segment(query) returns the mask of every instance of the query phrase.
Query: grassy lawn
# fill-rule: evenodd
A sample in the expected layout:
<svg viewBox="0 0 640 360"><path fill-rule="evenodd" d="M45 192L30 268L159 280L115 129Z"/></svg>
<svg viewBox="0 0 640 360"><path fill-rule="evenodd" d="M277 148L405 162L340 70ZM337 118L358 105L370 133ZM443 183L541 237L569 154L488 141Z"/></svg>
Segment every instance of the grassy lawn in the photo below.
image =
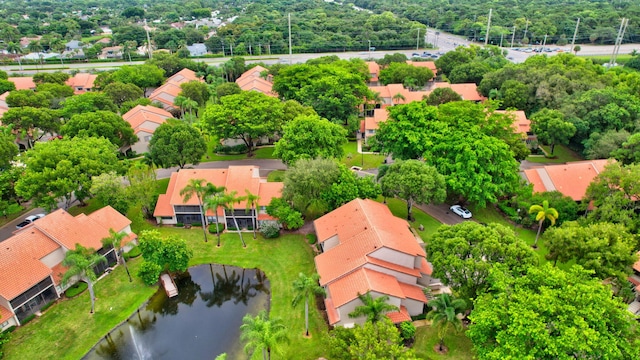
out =
<svg viewBox="0 0 640 360"><path fill-rule="evenodd" d="M609 62L611 59L611 55L581 55L578 52L578 56L585 57L589 59L593 59L603 61ZM632 58L631 54L619 54L616 59L616 63L623 65L627 62L632 59Z"/></svg>
<svg viewBox="0 0 640 360"><path fill-rule="evenodd" d="M410 224L420 236L425 243L428 243L429 238L433 235L442 224L432 217L416 207L415 206L412 210L415 221ZM405 201L398 199L387 199L387 205L394 216L405 219L407 218L407 209ZM424 226L424 230L420 232L419 227L420 223ZM382 202L384 198L380 197L378 201Z"/></svg>
<svg viewBox="0 0 640 360"><path fill-rule="evenodd" d="M328 345L327 326L314 305L310 306L310 324L311 338L304 338L304 305L292 310L290 301L294 296L292 284L300 272L310 274L314 271L313 252L302 235L284 235L277 239L265 240L260 236L255 241L250 233L243 234L248 246L244 249L236 232L222 234L222 247L216 248L216 235L209 236L209 242L204 242L201 228L188 229L162 226L159 230L164 235L177 235L185 239L195 254L190 264L195 265L213 263L260 269L265 272L270 281L272 294L271 301L271 316L283 318L289 330L290 343L283 347L283 359L312 359L323 355ZM46 311L42 317L15 331L10 342L5 347L6 359L31 359L40 358L63 359L78 359L120 322L127 318L157 290L157 286L148 287L135 277L133 284L128 282L124 268L120 267L96 284L96 314L89 315L89 296L87 291L75 299L61 301ZM140 258L128 263L134 275L141 262ZM134 231L139 232L142 227L151 228L147 222L133 225ZM90 206L77 209L77 213L86 211Z"/></svg>
<svg viewBox="0 0 640 360"><path fill-rule="evenodd" d="M84 37L82 38L82 42L84 43L88 43L100 40L103 38L111 38L111 36L109 35L94 35L96 36Z"/></svg>
<svg viewBox="0 0 640 360"><path fill-rule="evenodd" d="M413 347L416 351L416 355L421 359L437 360L450 359L460 360L469 359L473 359L472 352L472 345L470 340L465 336L463 332L457 333L452 329L447 332L444 343L450 349L446 355L442 355L435 352L433 348L438 342L438 338L437 329L427 325L416 328L416 340Z"/></svg>
<svg viewBox="0 0 640 360"><path fill-rule="evenodd" d="M369 169L378 168L383 162L385 157L382 155L365 154L363 155L357 152L357 143L354 141L352 141L343 146L345 155L345 157L340 161L348 167L355 166L359 166L365 169Z"/></svg>
<svg viewBox="0 0 640 360"><path fill-rule="evenodd" d="M543 156L530 156L526 159L531 162L542 163L563 163L575 161L579 161L584 160L581 156L563 145L556 145L554 149L554 157L550 158ZM540 145L548 155L550 152L550 147L548 146Z"/></svg>
<svg viewBox="0 0 640 360"><path fill-rule="evenodd" d="M203 162L218 161L242 160L250 158L249 157L245 154L223 155L219 155L214 152L214 150L218 143L217 140L209 142L207 149L207 153L203 157L201 161ZM276 159L273 155L274 146L264 146L266 147L261 147L254 150L254 154L251 158L254 159Z"/></svg>
<svg viewBox="0 0 640 360"><path fill-rule="evenodd" d="M284 180L285 170L273 170L268 174L267 179L268 182L281 182Z"/></svg>

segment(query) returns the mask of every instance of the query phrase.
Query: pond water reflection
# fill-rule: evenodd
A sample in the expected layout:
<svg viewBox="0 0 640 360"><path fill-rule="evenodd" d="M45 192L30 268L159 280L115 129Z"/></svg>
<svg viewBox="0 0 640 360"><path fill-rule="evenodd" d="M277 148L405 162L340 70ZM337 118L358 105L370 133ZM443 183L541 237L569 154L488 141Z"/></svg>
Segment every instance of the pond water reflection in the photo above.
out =
<svg viewBox="0 0 640 360"><path fill-rule="evenodd" d="M228 266L211 264L193 267L175 279L179 292L179 296L169 299L162 288L142 307L125 322L113 330L83 358L88 360L103 359L212 359L222 353L227 353L229 359L247 359L239 340L242 317L247 313L257 314L260 310L268 308L270 290L268 281L262 271L255 269L245 269Z"/></svg>

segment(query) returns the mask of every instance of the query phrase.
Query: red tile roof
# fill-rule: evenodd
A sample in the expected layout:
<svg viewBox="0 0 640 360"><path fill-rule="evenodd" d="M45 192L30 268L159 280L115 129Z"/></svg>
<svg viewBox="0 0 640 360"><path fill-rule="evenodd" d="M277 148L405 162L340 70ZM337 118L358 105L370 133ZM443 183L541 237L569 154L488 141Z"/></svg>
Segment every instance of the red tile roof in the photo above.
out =
<svg viewBox="0 0 640 360"><path fill-rule="evenodd" d="M167 111L163 109L153 106L149 106L137 105L122 116L124 120L128 122L135 131L139 131L141 129L139 127L147 121L155 123L160 125L167 121L165 120L174 117ZM151 134L154 132L149 130Z"/></svg>
<svg viewBox="0 0 640 360"><path fill-rule="evenodd" d="M480 101L487 100L477 90L477 84L473 83L452 84L444 82L438 82L434 84L436 88L450 88L461 96L463 100L474 101Z"/></svg>
<svg viewBox="0 0 640 360"><path fill-rule="evenodd" d="M378 77L380 72L380 68L379 64L374 61L367 61L366 63L368 67L370 76L370 80L368 80L372 82L376 82L380 79Z"/></svg>
<svg viewBox="0 0 640 360"><path fill-rule="evenodd" d="M239 87L244 91L252 91L250 90L261 92L269 96L277 97L277 94L273 92L272 87L273 86L271 81L262 78L260 75L263 71L267 71L267 69L261 66L257 66L250 69L243 73L236 81Z"/></svg>
<svg viewBox="0 0 640 360"><path fill-rule="evenodd" d="M423 302L427 302L427 299L421 287L401 282L399 282L399 285L404 295L404 297L412 299Z"/></svg>
<svg viewBox="0 0 640 360"><path fill-rule="evenodd" d="M581 200L584 196L589 185L599 173L603 171L605 166L612 160L595 160L572 162L564 164L552 165L548 165L526 170L524 172L527 179L533 186L534 192L554 191L558 191L565 195L570 197L576 201Z"/></svg>
<svg viewBox="0 0 640 360"><path fill-rule="evenodd" d="M405 295L396 278L390 275L364 268L362 268L329 284L328 289L334 304L337 308L357 298L359 294L365 294L373 291L394 297L401 298L405 298Z"/></svg>
<svg viewBox="0 0 640 360"><path fill-rule="evenodd" d="M495 110L495 113L505 114L513 116L514 119L513 126L517 133L521 133L525 135L530 131L530 120L526 116L525 112L521 110Z"/></svg>
<svg viewBox="0 0 640 360"><path fill-rule="evenodd" d="M81 94L86 92L94 87L94 83L97 76L96 74L82 73L78 73L67 80L66 84L74 88L74 94Z"/></svg>
<svg viewBox="0 0 640 360"><path fill-rule="evenodd" d="M36 85L34 82L32 77L8 77L8 81L10 81L14 83L16 87L16 90L34 90L36 89Z"/></svg>
<svg viewBox="0 0 640 360"><path fill-rule="evenodd" d="M174 108L174 99L178 96L181 91L180 84L191 81L197 81L204 82L191 70L185 68L167 79L164 85L161 86L154 90L149 97L150 100L159 102L163 104L165 108Z"/></svg>
<svg viewBox="0 0 640 360"><path fill-rule="evenodd" d="M1 305L0 306L0 322L4 322L8 320L9 318L13 317L13 313L8 309Z"/></svg>
<svg viewBox="0 0 640 360"><path fill-rule="evenodd" d="M106 206L102 208L95 211L89 215L89 219L90 218L100 224L104 228L108 229L110 228L117 232L121 231L131 224L131 220L127 218L110 206Z"/></svg>
<svg viewBox="0 0 640 360"><path fill-rule="evenodd" d="M387 108L379 108L373 110L373 117L365 117L364 123L365 129L363 130L377 130L379 127L379 123L387 120L389 115Z"/></svg>
<svg viewBox="0 0 640 360"><path fill-rule="evenodd" d="M406 307L402 306L401 305L400 310L401 311L386 313L385 315L390 318L393 323L396 324L406 321L411 321L411 318Z"/></svg>
<svg viewBox="0 0 640 360"><path fill-rule="evenodd" d="M333 302L331 298L326 298L325 301L325 307L327 312L328 320L330 325L333 325L340 321L340 317L338 312L334 305L333 306Z"/></svg>
<svg viewBox="0 0 640 360"><path fill-rule="evenodd" d="M428 68L433 72L434 76L437 75L437 67L434 61L414 61L408 60L406 63L413 66L418 67L424 67Z"/></svg>
<svg viewBox="0 0 640 360"><path fill-rule="evenodd" d="M634 263L633 268L636 271L640 272L640 257L639 260ZM636 255L640 256L640 252L637 252ZM640 285L640 284L636 284L639 285Z"/></svg>

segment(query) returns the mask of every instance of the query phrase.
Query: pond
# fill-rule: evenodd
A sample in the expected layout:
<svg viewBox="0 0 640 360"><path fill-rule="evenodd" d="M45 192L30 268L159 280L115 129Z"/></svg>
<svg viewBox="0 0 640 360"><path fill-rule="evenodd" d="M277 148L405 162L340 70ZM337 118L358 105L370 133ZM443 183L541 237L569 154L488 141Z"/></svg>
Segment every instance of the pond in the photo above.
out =
<svg viewBox="0 0 640 360"><path fill-rule="evenodd" d="M229 359L247 359L239 340L242 318L246 313L256 314L263 309L268 309L270 295L269 284L263 272L257 269L245 269L229 266L211 264L192 267L186 272L177 276L175 280L180 294L173 298L168 298L162 287L152 297L147 304L138 309L128 320L113 330L92 349L83 359L89 360L108 359L128 360L147 359L213 359L221 353L227 353Z"/></svg>

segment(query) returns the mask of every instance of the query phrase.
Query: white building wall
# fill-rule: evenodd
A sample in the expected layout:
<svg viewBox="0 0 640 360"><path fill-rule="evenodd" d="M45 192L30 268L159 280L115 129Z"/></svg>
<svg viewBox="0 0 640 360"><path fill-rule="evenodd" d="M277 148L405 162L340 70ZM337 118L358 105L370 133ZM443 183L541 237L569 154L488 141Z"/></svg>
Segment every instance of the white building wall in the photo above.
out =
<svg viewBox="0 0 640 360"><path fill-rule="evenodd" d="M369 254L369 256L385 261L410 268L414 268L415 256L408 255L388 248L383 247Z"/></svg>
<svg viewBox="0 0 640 360"><path fill-rule="evenodd" d="M132 151L134 151L138 154L140 154L148 152L148 150L150 139L152 135L151 133L144 131L139 131L137 134L139 141L134 144L131 147Z"/></svg>
<svg viewBox="0 0 640 360"><path fill-rule="evenodd" d="M323 252L325 252L340 244L337 234L333 236L323 242L322 243Z"/></svg>
<svg viewBox="0 0 640 360"><path fill-rule="evenodd" d="M52 268L57 265L61 263L64 259L66 253L62 247L61 247L46 255L42 258L40 260L43 264L50 268Z"/></svg>
<svg viewBox="0 0 640 360"><path fill-rule="evenodd" d="M350 318L349 313L353 312L356 307L364 305L361 300L357 298L337 308L339 314L340 320L335 326L339 326L352 327L352 324L362 324L366 321L366 317ZM395 306L400 308L401 304L401 299L396 297L390 297L387 303ZM369 292L374 299L384 295L380 293L373 291Z"/></svg>
<svg viewBox="0 0 640 360"><path fill-rule="evenodd" d="M366 263L363 267L382 273L393 276L400 282L415 285L417 282L417 278L414 276L404 273L403 273L383 267L369 263Z"/></svg>
<svg viewBox="0 0 640 360"><path fill-rule="evenodd" d="M419 315L423 313L424 305L422 302L412 299L407 298L402 300L402 305L406 307L410 315L413 316Z"/></svg>

